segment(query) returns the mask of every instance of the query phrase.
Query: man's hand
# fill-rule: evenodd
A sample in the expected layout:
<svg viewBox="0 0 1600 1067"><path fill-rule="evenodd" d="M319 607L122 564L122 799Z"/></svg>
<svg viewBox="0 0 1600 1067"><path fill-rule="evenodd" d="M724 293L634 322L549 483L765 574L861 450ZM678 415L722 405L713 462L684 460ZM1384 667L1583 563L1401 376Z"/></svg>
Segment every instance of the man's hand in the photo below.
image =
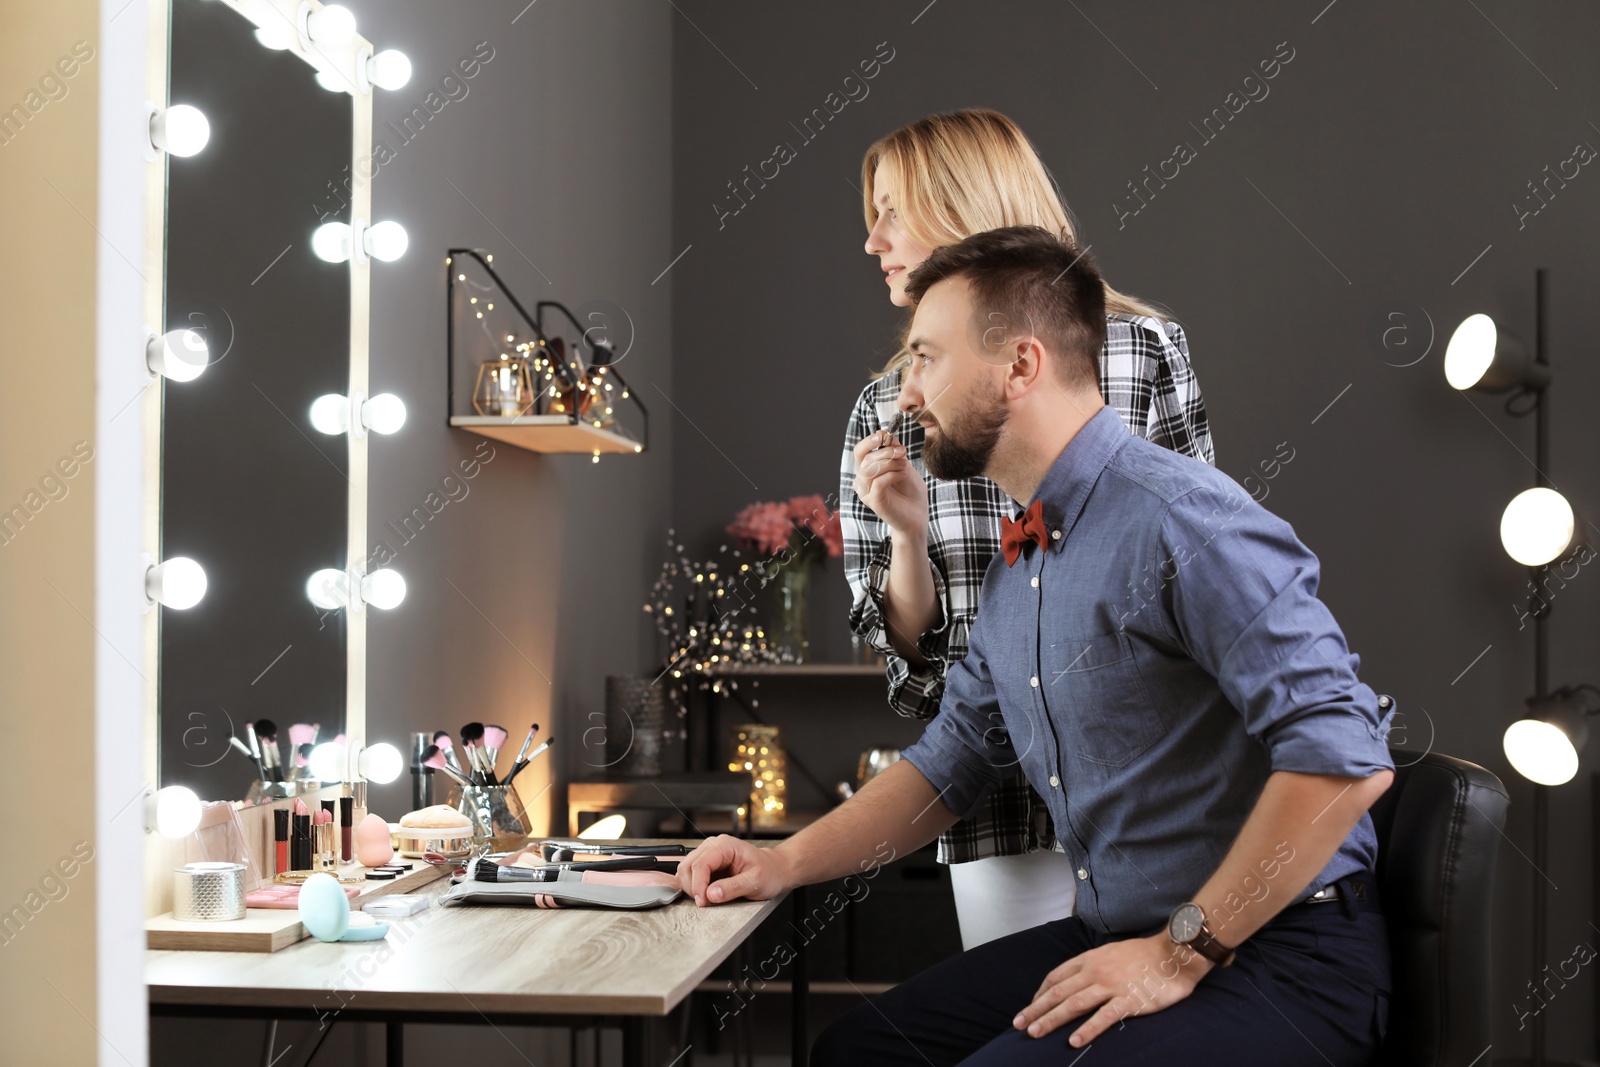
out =
<svg viewBox="0 0 1600 1067"><path fill-rule="evenodd" d="M1150 937L1124 939L1091 949L1060 965L1046 976L1031 1004L1015 1017L1013 1026L1039 1038L1080 1016L1093 1012L1068 1038L1073 1047L1083 1047L1125 1017L1159 1011L1186 998L1214 964L1185 947L1177 946L1164 932Z"/></svg>
<svg viewBox="0 0 1600 1067"><path fill-rule="evenodd" d="M787 859L778 849L760 848L746 840L723 834L704 841L679 862L678 877L680 889L693 898L698 906L725 902L740 898L763 900L777 896L794 885ZM715 878L720 872L728 872L719 878Z"/></svg>
<svg viewBox="0 0 1600 1067"><path fill-rule="evenodd" d="M853 486L858 497L898 535L920 541L925 540L929 518L927 485L907 458L904 445L881 430L865 436L854 448L857 473Z"/></svg>

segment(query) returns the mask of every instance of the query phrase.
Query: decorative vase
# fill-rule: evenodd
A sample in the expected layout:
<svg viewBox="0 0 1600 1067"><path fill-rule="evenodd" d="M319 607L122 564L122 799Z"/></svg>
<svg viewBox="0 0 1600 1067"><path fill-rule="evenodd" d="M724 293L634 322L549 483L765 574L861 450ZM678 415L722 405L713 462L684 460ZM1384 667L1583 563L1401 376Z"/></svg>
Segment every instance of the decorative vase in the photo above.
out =
<svg viewBox="0 0 1600 1067"><path fill-rule="evenodd" d="M512 786L506 785L461 787L457 809L471 820L473 853L512 851L527 843L531 827L524 805Z"/></svg>
<svg viewBox="0 0 1600 1067"><path fill-rule="evenodd" d="M668 748L666 702L663 686L649 678L628 676L606 676L604 726L585 731L582 747L599 749L593 758L585 754L584 761L611 776L632 777L659 777L663 772L664 757Z"/></svg>
<svg viewBox="0 0 1600 1067"><path fill-rule="evenodd" d="M807 606L810 580L810 566L802 565L781 567L778 577L778 596L780 609L779 644L785 658L796 663L805 663L809 653Z"/></svg>

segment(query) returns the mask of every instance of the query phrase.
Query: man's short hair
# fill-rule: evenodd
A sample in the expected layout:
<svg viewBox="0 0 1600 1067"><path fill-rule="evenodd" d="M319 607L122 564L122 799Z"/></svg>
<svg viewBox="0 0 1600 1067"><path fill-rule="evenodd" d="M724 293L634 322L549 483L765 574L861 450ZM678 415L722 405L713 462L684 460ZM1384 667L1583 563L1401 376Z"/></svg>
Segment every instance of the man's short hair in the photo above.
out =
<svg viewBox="0 0 1600 1067"><path fill-rule="evenodd" d="M913 302L920 302L925 292L938 281L963 276L969 281L973 304L972 330L974 343L991 352L1018 336L1036 336L1055 359L1058 379L1072 389L1099 383L1100 357L1106 338L1104 282L1090 253L1038 226L1011 226L978 233L956 244L940 247L907 277L905 291Z"/></svg>

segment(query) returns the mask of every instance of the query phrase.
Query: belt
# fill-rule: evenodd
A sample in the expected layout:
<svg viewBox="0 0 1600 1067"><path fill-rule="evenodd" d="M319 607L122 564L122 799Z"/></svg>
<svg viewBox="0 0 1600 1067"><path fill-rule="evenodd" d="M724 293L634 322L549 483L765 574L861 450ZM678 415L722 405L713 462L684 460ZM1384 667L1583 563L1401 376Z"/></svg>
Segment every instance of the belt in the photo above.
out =
<svg viewBox="0 0 1600 1067"><path fill-rule="evenodd" d="M1333 903L1339 903L1347 916L1353 917L1356 911L1381 911L1375 884L1369 873L1346 876L1328 884L1293 906L1311 906Z"/></svg>

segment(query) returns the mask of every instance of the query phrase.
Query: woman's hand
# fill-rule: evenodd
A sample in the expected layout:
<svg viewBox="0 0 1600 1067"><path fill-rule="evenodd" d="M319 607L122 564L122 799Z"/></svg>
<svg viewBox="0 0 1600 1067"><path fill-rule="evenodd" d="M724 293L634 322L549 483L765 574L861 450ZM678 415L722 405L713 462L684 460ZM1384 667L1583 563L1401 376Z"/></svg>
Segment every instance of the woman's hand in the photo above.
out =
<svg viewBox="0 0 1600 1067"><path fill-rule="evenodd" d="M929 518L927 485L907 458L904 445L881 429L866 436L855 446L854 455L857 471L853 486L859 498L899 536L920 543L925 542Z"/></svg>
<svg viewBox="0 0 1600 1067"><path fill-rule="evenodd" d="M697 906L727 902L741 897L753 900L769 899L792 887L792 876L785 856L776 848L761 848L746 840L724 834L705 840L679 862L677 875L680 889L695 900ZM715 878L720 872L727 872L722 878Z"/></svg>

